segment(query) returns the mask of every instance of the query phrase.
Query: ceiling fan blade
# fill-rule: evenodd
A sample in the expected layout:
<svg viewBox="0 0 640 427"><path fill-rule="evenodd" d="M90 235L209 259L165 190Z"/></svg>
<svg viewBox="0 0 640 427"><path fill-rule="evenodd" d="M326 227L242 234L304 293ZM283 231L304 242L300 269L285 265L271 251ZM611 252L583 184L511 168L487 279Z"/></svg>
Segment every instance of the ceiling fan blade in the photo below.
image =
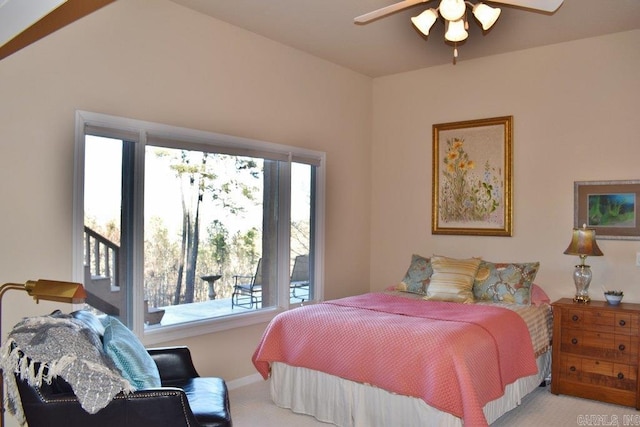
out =
<svg viewBox="0 0 640 427"><path fill-rule="evenodd" d="M364 24L382 17L415 5L417 4L426 2L431 0L405 0L398 3L393 4L365 14L359 16L354 19L354 22L358 24Z"/></svg>
<svg viewBox="0 0 640 427"><path fill-rule="evenodd" d="M560 6L563 2L563 0L487 0L493 3L498 3L516 6L519 6L525 8L543 11L548 12L555 12Z"/></svg>

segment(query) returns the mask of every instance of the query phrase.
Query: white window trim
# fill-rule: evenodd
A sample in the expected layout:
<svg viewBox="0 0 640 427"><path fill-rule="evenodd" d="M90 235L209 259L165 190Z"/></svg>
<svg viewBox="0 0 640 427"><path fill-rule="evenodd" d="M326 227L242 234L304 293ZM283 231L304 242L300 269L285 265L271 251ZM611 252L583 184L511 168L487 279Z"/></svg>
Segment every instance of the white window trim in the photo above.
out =
<svg viewBox="0 0 640 427"><path fill-rule="evenodd" d="M314 263L315 267L314 285L316 302L324 300L324 250L326 153L312 150L233 136L178 127L103 114L78 110L76 114L75 133L72 248L73 252L72 263L73 281L84 282L83 252L84 206L84 150L85 130L87 126L110 129L116 128L139 134L138 149L144 150L147 134L174 139L178 134L181 141L185 139L207 145L229 145L243 149L285 155L290 159L311 160L316 166L316 195ZM206 334L268 322L277 314L289 308L290 304L283 281L288 281L289 277L278 277L280 297L278 306L254 311L174 325L148 330L144 330L143 288L139 286L133 289L133 316L134 332L147 344L155 344L182 338ZM143 273L140 263L133 262L139 266L133 270L136 283L142 283ZM136 181L134 190L137 200L141 200L143 182ZM139 244L134 250L134 256L143 256L142 239L136 239ZM285 267L288 257L282 244L279 258ZM134 226L136 234L143 234L143 225L140 218ZM137 166L143 168L144 164Z"/></svg>

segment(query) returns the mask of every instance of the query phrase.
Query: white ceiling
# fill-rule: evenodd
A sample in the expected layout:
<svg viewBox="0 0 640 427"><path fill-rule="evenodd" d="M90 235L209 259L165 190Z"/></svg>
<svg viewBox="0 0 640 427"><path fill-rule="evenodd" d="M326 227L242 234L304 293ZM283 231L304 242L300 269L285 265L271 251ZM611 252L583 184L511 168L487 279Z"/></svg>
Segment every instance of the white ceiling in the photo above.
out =
<svg viewBox="0 0 640 427"><path fill-rule="evenodd" d="M0 47L19 34L24 30L61 5L67 0L0 0Z"/></svg>
<svg viewBox="0 0 640 427"><path fill-rule="evenodd" d="M410 18L430 7L437 7L439 0L432 0L365 25L353 24L354 17L394 3L400 0L170 0L176 3L200 12L372 77L388 75L443 64L452 64L453 46L444 42L444 25L440 19L434 26L428 38L421 35L411 24ZM595 36L640 28L640 0L566 0L553 15L486 1L489 5L501 7L502 14L492 29L484 34L476 21L470 22L469 38L458 45L459 63L469 59Z"/></svg>

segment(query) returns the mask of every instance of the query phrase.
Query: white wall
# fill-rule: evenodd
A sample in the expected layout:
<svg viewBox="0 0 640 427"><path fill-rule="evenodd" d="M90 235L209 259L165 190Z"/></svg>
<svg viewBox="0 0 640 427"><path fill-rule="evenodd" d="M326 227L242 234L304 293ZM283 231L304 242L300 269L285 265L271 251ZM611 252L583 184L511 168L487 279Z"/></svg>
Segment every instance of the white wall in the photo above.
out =
<svg viewBox="0 0 640 427"><path fill-rule="evenodd" d="M640 179L640 122L638 116L640 53L640 31L632 31L475 60L374 79L372 174L371 290L376 290L398 282L405 274L412 252L429 256L434 253L460 257L479 256L492 261L541 261L541 267L536 280L553 299L575 295L572 273L577 257L562 255L570 240L573 223L573 181ZM501 116L514 116L513 148L514 222L513 238L431 235L432 153L432 124ZM591 287L593 299L603 299L601 286L624 289L626 301L640 302L640 268L635 267L635 253L640 251L640 241L599 240L604 256L587 258L594 275Z"/></svg>
<svg viewBox="0 0 640 427"><path fill-rule="evenodd" d="M370 199L371 79L164 0L119 0L1 61L0 66L0 247L0 270L3 282L19 282L41 278L72 280L71 244L74 137L74 111L79 109L327 151L327 182L325 278L325 297L335 298L369 290L369 207ZM250 361L265 324L178 342L191 346L197 367L203 375L220 375L230 380L256 373ZM4 299L2 319L5 334L22 316L49 313L57 304L36 305L25 295L11 292Z"/></svg>

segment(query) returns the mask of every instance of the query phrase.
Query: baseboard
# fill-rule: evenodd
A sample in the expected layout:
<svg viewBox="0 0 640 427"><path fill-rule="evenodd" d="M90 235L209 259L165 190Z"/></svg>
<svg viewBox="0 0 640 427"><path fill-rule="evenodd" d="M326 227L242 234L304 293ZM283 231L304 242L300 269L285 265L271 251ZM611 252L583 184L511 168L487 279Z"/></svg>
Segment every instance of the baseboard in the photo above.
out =
<svg viewBox="0 0 640 427"><path fill-rule="evenodd" d="M232 390L244 386L251 384L257 383L264 380L259 373L256 373L251 375L226 382L229 390Z"/></svg>

